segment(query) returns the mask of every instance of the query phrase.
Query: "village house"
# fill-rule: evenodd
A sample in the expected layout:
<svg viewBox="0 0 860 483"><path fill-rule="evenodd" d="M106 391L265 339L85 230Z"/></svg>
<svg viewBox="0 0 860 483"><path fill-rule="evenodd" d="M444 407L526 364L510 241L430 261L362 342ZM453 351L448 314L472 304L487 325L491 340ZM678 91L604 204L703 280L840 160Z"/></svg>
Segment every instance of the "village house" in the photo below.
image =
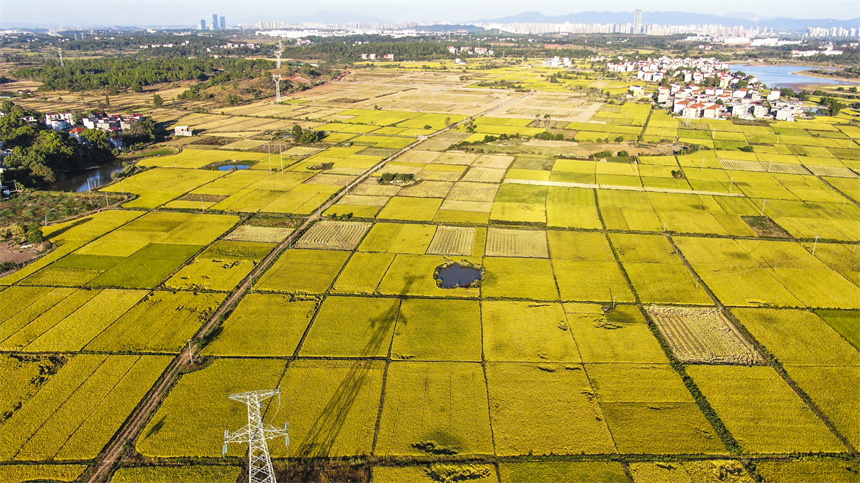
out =
<svg viewBox="0 0 860 483"><path fill-rule="evenodd" d="M144 120L144 115L136 114L130 116L120 115L116 115L108 116L107 114L98 112L83 118L81 122L88 129L98 129L116 134L120 134L124 130L130 129L135 124Z"/></svg>
<svg viewBox="0 0 860 483"><path fill-rule="evenodd" d="M194 132L194 130L188 126L176 126L174 130L174 135L177 136L193 136Z"/></svg>
<svg viewBox="0 0 860 483"><path fill-rule="evenodd" d="M642 86L634 85L629 88L629 89L631 93L634 98L641 98L646 97L646 93L643 87Z"/></svg>
<svg viewBox="0 0 860 483"><path fill-rule="evenodd" d="M82 127L75 127L69 131L70 136L75 139L80 140L81 140L81 136L82 134L86 129Z"/></svg>
<svg viewBox="0 0 860 483"><path fill-rule="evenodd" d="M51 113L45 115L45 124L52 129L56 131L64 131L71 128L74 122L72 113Z"/></svg>
<svg viewBox="0 0 860 483"><path fill-rule="evenodd" d="M741 98L734 93L738 91L722 91L718 89L701 91L689 90L680 91L675 95L666 97L664 89L662 97L658 92L658 103L664 106L670 106L673 113L686 118L694 118L719 119L730 116L748 120L759 119L771 119L775 117L778 109L783 109L779 119L791 120L803 114L802 103L796 101L786 102L774 107L762 104L763 99L762 95ZM661 103L659 99L666 99ZM709 96L708 92L714 92Z"/></svg>
<svg viewBox="0 0 860 483"><path fill-rule="evenodd" d="M121 136L117 135L116 135L109 137L108 140L111 145L114 149L122 150L124 148L124 144Z"/></svg>

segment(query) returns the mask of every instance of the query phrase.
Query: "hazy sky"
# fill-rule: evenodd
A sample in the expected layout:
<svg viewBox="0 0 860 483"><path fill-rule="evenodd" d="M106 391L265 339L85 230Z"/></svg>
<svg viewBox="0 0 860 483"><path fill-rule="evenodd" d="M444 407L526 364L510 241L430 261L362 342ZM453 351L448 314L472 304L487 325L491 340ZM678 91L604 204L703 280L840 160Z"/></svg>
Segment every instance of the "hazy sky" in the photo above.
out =
<svg viewBox="0 0 860 483"><path fill-rule="evenodd" d="M737 0L638 1L577 1L469 0L442 0L430 1L420 0L376 1L344 0L336 1L322 0L308 1L282 0L260 1L224 0L49 0L0 0L0 27L4 28L24 24L33 24L47 27L66 26L123 25L195 25L202 18L209 22L213 13L225 16L228 24L255 23L264 20L277 20L288 21L293 17L310 15L322 11L346 12L393 21L441 21L458 22L511 15L527 11L538 11L548 15L557 15L588 11L632 11L638 8L644 11L679 11L723 15L745 12L765 18L777 17L850 19L860 17L860 0L777 0L759 1Z"/></svg>

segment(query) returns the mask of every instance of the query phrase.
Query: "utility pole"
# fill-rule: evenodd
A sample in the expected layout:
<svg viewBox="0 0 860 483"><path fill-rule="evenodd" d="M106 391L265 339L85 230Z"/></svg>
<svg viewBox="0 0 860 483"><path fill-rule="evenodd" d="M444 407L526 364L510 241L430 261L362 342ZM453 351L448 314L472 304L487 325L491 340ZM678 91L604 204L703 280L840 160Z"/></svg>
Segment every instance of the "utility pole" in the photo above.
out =
<svg viewBox="0 0 860 483"><path fill-rule="evenodd" d="M235 432L225 431L223 454L227 455L227 443L249 443L248 455L249 459L248 478L248 483L277 483L274 472L266 440L278 437L285 437L285 446L289 446L289 422L285 423L284 429L279 429L262 421L261 412L263 402L277 394L280 406L280 388L273 390L262 390L231 394L229 398L246 404L248 413L248 425Z"/></svg>
<svg viewBox="0 0 860 483"><path fill-rule="evenodd" d="M818 239L820 238L817 234L815 237L814 244L812 250L812 255L815 255L816 250L817 246Z"/></svg>
<svg viewBox="0 0 860 483"><path fill-rule="evenodd" d="M194 358L193 349L191 343L192 343L192 339L187 339L188 348L189 356L189 362L193 364L194 362Z"/></svg>
<svg viewBox="0 0 860 483"><path fill-rule="evenodd" d="M284 144L279 144L279 149L281 168L281 172L285 171L284 170L283 154L283 150L285 146Z"/></svg>

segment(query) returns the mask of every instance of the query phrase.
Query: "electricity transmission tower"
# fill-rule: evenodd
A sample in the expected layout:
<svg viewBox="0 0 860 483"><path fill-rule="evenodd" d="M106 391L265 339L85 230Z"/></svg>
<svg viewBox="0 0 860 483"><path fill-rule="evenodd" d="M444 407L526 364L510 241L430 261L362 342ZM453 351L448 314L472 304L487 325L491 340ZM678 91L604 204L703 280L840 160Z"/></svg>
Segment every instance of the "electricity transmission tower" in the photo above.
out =
<svg viewBox="0 0 860 483"><path fill-rule="evenodd" d="M285 437L285 445L289 446L289 422L285 423L285 429L279 429L269 424L263 422L261 416L262 402L277 395L280 403L280 388L273 390L252 391L241 393L231 394L229 398L246 404L248 411L248 425L235 432L231 433L226 429L223 450L223 454L227 455L227 443L249 443L249 483L277 483L274 472L267 444L268 439L279 437Z"/></svg>
<svg viewBox="0 0 860 483"><path fill-rule="evenodd" d="M272 76L273 80L276 84L276 103L281 103L280 83L282 79L282 78L281 74L273 74Z"/></svg>
<svg viewBox="0 0 860 483"><path fill-rule="evenodd" d="M61 68L64 68L64 61L62 56L62 52L61 48L58 48L58 54Z"/></svg>
<svg viewBox="0 0 860 483"><path fill-rule="evenodd" d="M275 52L276 58L276 69L280 70L281 68L281 63L282 47L281 42L279 39L278 47L278 51Z"/></svg>

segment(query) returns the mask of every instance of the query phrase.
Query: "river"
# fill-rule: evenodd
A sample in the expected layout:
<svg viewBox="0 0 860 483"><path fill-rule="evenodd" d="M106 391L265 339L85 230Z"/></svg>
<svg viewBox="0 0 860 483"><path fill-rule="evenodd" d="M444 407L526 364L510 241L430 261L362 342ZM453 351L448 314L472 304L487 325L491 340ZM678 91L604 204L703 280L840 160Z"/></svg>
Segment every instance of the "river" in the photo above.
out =
<svg viewBox="0 0 860 483"><path fill-rule="evenodd" d="M824 85L847 84L858 84L860 82L810 76L802 74L801 71L814 69L837 70L830 68L823 68L795 65L772 65L750 64L730 64L729 67L736 71L740 70L749 75L754 75L761 82L771 87L778 88L795 88L799 86L819 84Z"/></svg>

